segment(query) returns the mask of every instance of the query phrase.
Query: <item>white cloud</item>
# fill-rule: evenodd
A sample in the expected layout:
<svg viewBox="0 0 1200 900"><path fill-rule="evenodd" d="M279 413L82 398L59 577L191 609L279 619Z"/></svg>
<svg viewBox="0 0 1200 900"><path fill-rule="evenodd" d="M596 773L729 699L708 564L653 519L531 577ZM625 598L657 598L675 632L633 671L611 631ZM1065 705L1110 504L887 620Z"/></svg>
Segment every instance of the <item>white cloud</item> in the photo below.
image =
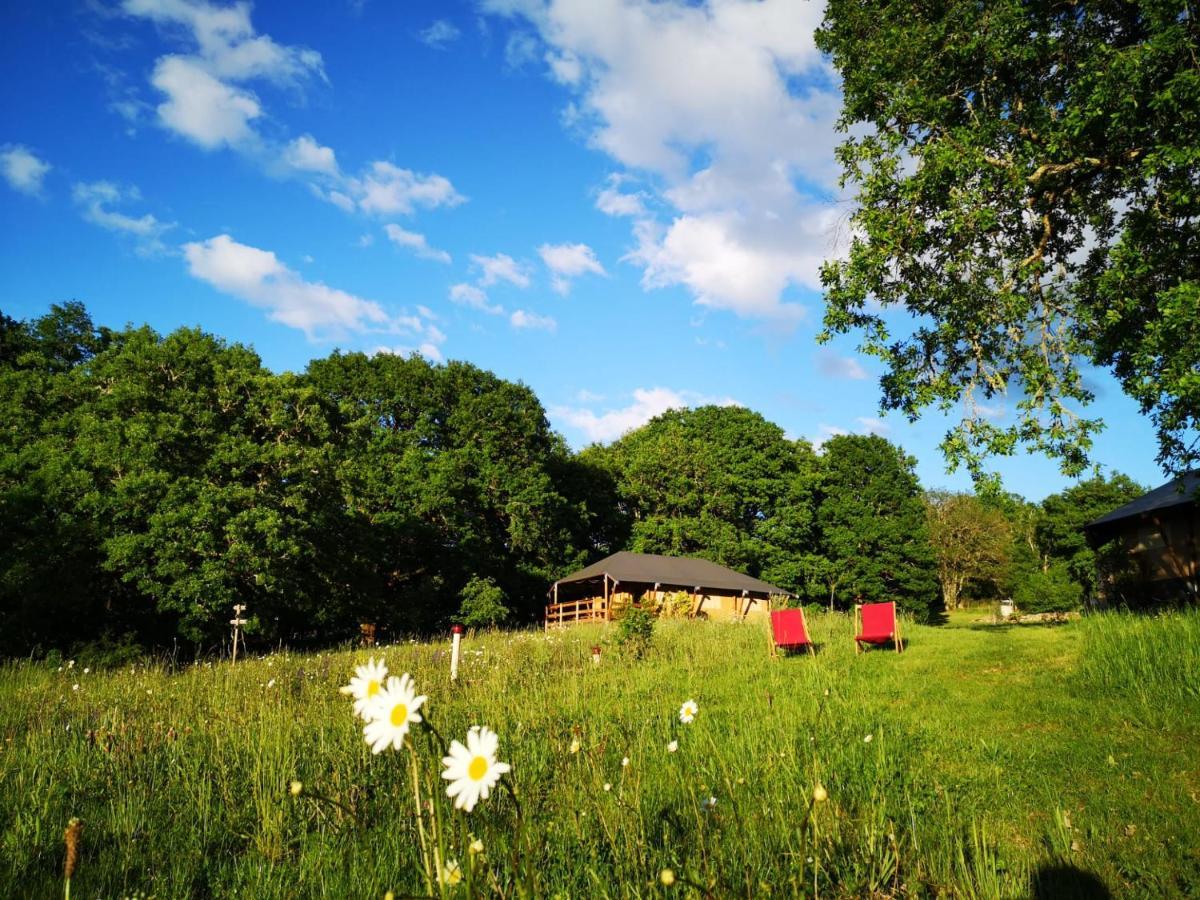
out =
<svg viewBox="0 0 1200 900"><path fill-rule="evenodd" d="M553 317L543 316L524 310L517 309L510 315L510 323L514 328L524 330L543 330L552 332L557 330L557 322Z"/></svg>
<svg viewBox="0 0 1200 900"><path fill-rule="evenodd" d="M822 423L818 427L818 435L810 440L815 452L822 453L826 442L833 437L847 435L851 432L843 428Z"/></svg>
<svg viewBox="0 0 1200 900"><path fill-rule="evenodd" d="M44 176L51 170L52 166L38 157L27 146L7 144L0 148L0 172L11 187L15 190L33 196L41 194Z"/></svg>
<svg viewBox="0 0 1200 900"><path fill-rule="evenodd" d="M854 380L864 380L869 377L867 371L856 358L839 356L828 350L824 349L819 351L816 357L816 363L819 373L827 377Z"/></svg>
<svg viewBox="0 0 1200 900"><path fill-rule="evenodd" d="M406 230L395 224L387 224L384 229L389 239L398 246L411 250L416 255L421 258L428 259L447 264L451 263L451 257L448 252L432 247L428 244L424 235Z"/></svg>
<svg viewBox="0 0 1200 900"><path fill-rule="evenodd" d="M857 417L855 421L858 423L860 432L873 435L882 435L891 431L890 425L878 418L874 417Z"/></svg>
<svg viewBox="0 0 1200 900"><path fill-rule="evenodd" d="M285 163L294 169L301 171L337 175L338 166L333 148L320 145L311 135L304 135L288 144L284 151L283 158Z"/></svg>
<svg viewBox="0 0 1200 900"><path fill-rule="evenodd" d="M398 167L386 161L377 161L372 163L365 174L357 179L349 179L346 183L350 193L357 198L358 207L365 212L387 214L397 213L410 214L418 207L433 208L441 206L456 206L466 199L456 191L449 180L437 174L422 174Z"/></svg>
<svg viewBox="0 0 1200 900"><path fill-rule="evenodd" d="M333 335L371 330L396 330L409 327L411 323L391 320L379 304L317 282L309 282L278 260L274 253L236 242L227 234L221 234L206 241L186 243L183 248L190 274L219 290L268 311L268 318L301 330L311 339L320 335Z"/></svg>
<svg viewBox="0 0 1200 900"><path fill-rule="evenodd" d="M570 279L586 273L592 273L603 276L607 275L603 267L597 259L593 250L585 243L555 245L543 244L538 248L538 252L547 268L553 273L552 285L557 292L564 295L570 291Z"/></svg>
<svg viewBox="0 0 1200 900"><path fill-rule="evenodd" d="M445 49L446 45L458 39L461 35L461 31L451 22L445 19L440 19L433 22L430 26L418 33L418 39L423 43L435 49Z"/></svg>
<svg viewBox="0 0 1200 900"><path fill-rule="evenodd" d="M597 209L609 216L644 218L647 214L643 193L625 193L620 190L620 185L625 179L618 175L611 175L607 180L607 186L598 193L595 205Z"/></svg>
<svg viewBox="0 0 1200 900"><path fill-rule="evenodd" d="M687 391L681 392L662 387L634 389L632 403L625 407L613 409L599 413L590 408L562 406L551 408L550 415L582 433L589 442L610 442L641 426L670 409L711 404L727 406L739 404L729 398L713 398ZM580 398L582 402L589 402L581 391Z"/></svg>
<svg viewBox="0 0 1200 900"><path fill-rule="evenodd" d="M137 218L107 208L125 202L136 202L142 199L137 187L122 188L110 182L99 181L91 183L76 183L73 189L73 199L81 208L83 219L108 230L133 236L138 242L139 251L145 253L158 253L166 250L160 239L166 231L174 227L173 223L162 223L149 213Z"/></svg>
<svg viewBox="0 0 1200 900"><path fill-rule="evenodd" d="M236 147L247 144L257 137L249 123L261 115L261 107L253 95L216 78L191 57L165 56L158 61L151 79L152 84L166 95L167 99L157 107L160 120L166 127L207 149L215 149L224 145Z"/></svg>
<svg viewBox="0 0 1200 900"><path fill-rule="evenodd" d="M195 44L195 59L215 77L236 81L263 78L282 85L294 85L309 75L315 74L324 78L323 62L318 52L307 48L278 45L269 36L257 34L250 20L251 4L242 2L229 6L217 6L201 0L124 0L122 8L126 14L149 19L160 25L182 27Z"/></svg>
<svg viewBox="0 0 1200 900"><path fill-rule="evenodd" d="M440 349L435 343L425 342L415 347L403 346L377 346L373 352L375 355L382 354L396 355L406 358L418 354L433 363L444 362L444 357Z"/></svg>
<svg viewBox="0 0 1200 900"><path fill-rule="evenodd" d="M479 285L483 287L488 287L502 281L508 282L520 288L528 288L531 283L530 277L524 267L506 254L500 253L493 256L485 256L473 254L469 257L473 264L481 270Z"/></svg>
<svg viewBox="0 0 1200 900"><path fill-rule="evenodd" d="M834 125L840 109L836 74L814 45L813 34L823 15L823 5L774 0L751 3L726 0L485 0L485 10L514 19L514 36L533 26L543 44L547 76L571 92L569 126L583 129L593 144L629 170L652 174L656 200L674 210L670 223L653 219L642 196L621 192L615 183L603 189L595 202L603 213L634 217L639 248L626 259L645 268L645 288L684 285L704 305L752 317L797 321L800 311L785 299L791 290L819 290L818 267L833 246L837 221L826 202L837 192Z"/></svg>
<svg viewBox="0 0 1200 900"><path fill-rule="evenodd" d="M449 293L450 299L456 304L480 310L490 314L501 314L505 311L502 306L490 304L487 295L482 289L467 283L458 283L451 286Z"/></svg>

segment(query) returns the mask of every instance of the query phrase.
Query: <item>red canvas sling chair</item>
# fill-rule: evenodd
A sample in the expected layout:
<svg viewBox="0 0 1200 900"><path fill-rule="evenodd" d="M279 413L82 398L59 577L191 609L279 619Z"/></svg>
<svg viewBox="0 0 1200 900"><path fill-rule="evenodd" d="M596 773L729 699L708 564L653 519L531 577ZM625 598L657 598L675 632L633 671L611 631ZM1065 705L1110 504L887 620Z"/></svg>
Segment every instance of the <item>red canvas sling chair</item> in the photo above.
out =
<svg viewBox="0 0 1200 900"><path fill-rule="evenodd" d="M788 651L806 648L811 654L813 650L813 643L808 631L803 609L796 609L775 610L770 613L773 638L770 655L777 656L780 648Z"/></svg>
<svg viewBox="0 0 1200 900"><path fill-rule="evenodd" d="M856 630L855 641L856 653L861 651L861 644L882 645L892 641L897 652L901 652L902 646L895 601L880 603L855 605L855 622Z"/></svg>

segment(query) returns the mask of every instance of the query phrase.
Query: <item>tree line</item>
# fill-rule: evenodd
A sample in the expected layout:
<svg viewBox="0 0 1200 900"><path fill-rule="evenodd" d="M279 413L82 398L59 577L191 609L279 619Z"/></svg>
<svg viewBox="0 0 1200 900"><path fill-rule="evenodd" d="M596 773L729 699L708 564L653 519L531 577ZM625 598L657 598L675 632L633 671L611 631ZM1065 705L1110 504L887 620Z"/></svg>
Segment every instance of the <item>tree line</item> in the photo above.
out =
<svg viewBox="0 0 1200 900"><path fill-rule="evenodd" d="M914 473L915 460L881 436L838 436L817 450L747 408L713 406L667 412L615 442L574 453L551 427L531 389L465 363L335 351L298 373L271 373L251 348L187 327L162 336L148 327L97 327L82 304L70 301L23 322L0 313L0 600L0 654L22 655L81 646L211 648L225 637L233 603L249 605L252 640L326 643L354 637L365 622L394 634L428 631L453 621L526 623L540 616L550 581L616 550L702 556L763 578L807 601L844 609L854 602L892 599L921 619L970 598L1075 585L1074 603L1095 588L1095 562L1077 526L1143 491L1123 476L1082 483L1035 506L1017 497L927 494ZM985 546L975 557L953 560L950 522Z"/></svg>

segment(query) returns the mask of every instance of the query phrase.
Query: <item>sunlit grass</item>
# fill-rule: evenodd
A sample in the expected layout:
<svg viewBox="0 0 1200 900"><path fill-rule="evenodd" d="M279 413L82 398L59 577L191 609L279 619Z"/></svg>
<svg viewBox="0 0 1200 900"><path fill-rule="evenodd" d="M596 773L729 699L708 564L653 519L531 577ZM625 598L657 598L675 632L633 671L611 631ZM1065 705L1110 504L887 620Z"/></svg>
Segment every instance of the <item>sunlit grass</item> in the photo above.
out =
<svg viewBox="0 0 1200 900"><path fill-rule="evenodd" d="M645 659L625 660L602 628L467 636L459 683L449 683L448 644L405 643L378 650L392 673L411 673L441 734L458 737L484 723L499 733L529 837L522 853L512 798L496 792L470 814L448 811L445 854L460 866L460 885L434 884L433 891L613 897L708 891L716 897L776 894L1026 896L1037 871L1056 865L1094 874L1116 895L1167 896L1200 888L1200 696L1196 691L1199 617L1194 612L1155 620L1102 615L1060 627L985 628L958 614L946 628L908 626L909 649L854 655L849 619L837 615L812 617L819 653L770 660L766 632L758 625L663 622ZM407 751L372 755L348 699L337 692L370 653L278 654L237 663L136 667L100 673L24 663L0 667L0 881L22 897L61 894L64 826L73 815L85 822L74 896L370 896L428 894ZM442 766L434 740L415 725L408 739L433 772ZM691 724L680 722L681 705L691 698L700 710ZM600 666L592 663L591 646L604 645Z"/></svg>

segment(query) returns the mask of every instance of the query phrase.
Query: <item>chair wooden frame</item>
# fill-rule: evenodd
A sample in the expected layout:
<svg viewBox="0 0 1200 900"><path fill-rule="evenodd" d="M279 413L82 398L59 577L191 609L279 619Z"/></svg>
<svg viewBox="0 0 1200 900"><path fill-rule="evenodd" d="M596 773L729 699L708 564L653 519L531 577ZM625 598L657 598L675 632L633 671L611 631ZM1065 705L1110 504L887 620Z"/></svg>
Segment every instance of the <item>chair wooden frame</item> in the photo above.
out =
<svg viewBox="0 0 1200 900"><path fill-rule="evenodd" d="M779 658L779 648L789 649L802 645L790 644L779 644L776 639L773 615L777 612L788 612L792 610L773 610L768 613L769 645L769 655L773 658ZM803 646L810 655L815 655L814 643L811 638L811 634L809 630L803 608L797 606L795 610L799 615L804 633L808 640Z"/></svg>
<svg viewBox="0 0 1200 900"><path fill-rule="evenodd" d="M900 618L894 601L887 601L886 605L892 606L892 617L894 628L890 636L897 654L903 651L903 641L900 630ZM855 604L854 611L854 636L856 655L862 652L861 643L875 643L870 641L861 641L860 637L862 630L862 609L865 604ZM871 604L875 605L884 605L886 604Z"/></svg>

